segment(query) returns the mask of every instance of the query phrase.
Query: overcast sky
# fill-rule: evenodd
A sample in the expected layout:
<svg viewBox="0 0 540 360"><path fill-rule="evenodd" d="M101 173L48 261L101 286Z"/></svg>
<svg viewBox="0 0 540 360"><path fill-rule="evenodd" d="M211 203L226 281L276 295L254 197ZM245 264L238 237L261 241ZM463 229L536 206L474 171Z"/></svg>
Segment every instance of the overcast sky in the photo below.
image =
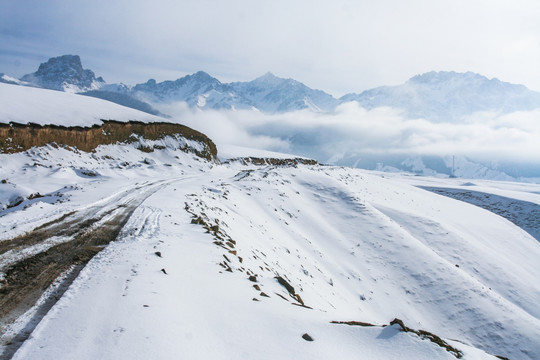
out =
<svg viewBox="0 0 540 360"><path fill-rule="evenodd" d="M90 68L108 82L122 82L133 84L153 78L159 81L177 78L202 69L224 82L252 80L270 70L278 76L295 78L311 87L324 90L336 96L384 85L397 85L417 74L435 70L471 71L510 82L523 84L540 92L540 0L367 0L357 1L335 0L320 1L312 0L231 0L227 1L183 0L125 0L121 1L101 0L0 0L0 72L17 77L36 70L40 62L62 54L79 54L85 68Z"/></svg>

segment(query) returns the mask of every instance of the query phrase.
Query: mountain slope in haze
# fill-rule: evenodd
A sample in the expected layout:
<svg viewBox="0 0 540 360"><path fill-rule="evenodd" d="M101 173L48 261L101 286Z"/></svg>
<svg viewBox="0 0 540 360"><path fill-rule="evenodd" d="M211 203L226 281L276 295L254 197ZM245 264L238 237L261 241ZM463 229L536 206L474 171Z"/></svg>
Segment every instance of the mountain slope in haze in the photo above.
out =
<svg viewBox="0 0 540 360"><path fill-rule="evenodd" d="M234 82L230 84L236 93L249 100L259 110L270 113L279 113L291 111L307 109L318 112L328 112L334 110L338 103L338 101L330 95L320 90L315 90L308 87L302 83L292 79L284 79L276 76L269 72L262 76L252 81L246 82Z"/></svg>
<svg viewBox="0 0 540 360"><path fill-rule="evenodd" d="M521 181L538 183L540 179L540 168L537 162L502 161L493 162L471 158L465 156L411 155L367 155L352 151L349 153L345 153L330 159L326 162L333 165L347 166L364 169L388 172L405 172L423 176L437 176L446 177L453 176L466 179L481 179L501 181ZM301 152L304 156L308 156L308 152Z"/></svg>
<svg viewBox="0 0 540 360"><path fill-rule="evenodd" d="M80 93L81 95L99 98L105 100L127 107L144 112L150 114L158 116L166 116L157 110L147 103L139 100L133 97L123 93L119 92L115 92L100 90L92 90Z"/></svg>
<svg viewBox="0 0 540 360"><path fill-rule="evenodd" d="M508 113L516 111L526 111L540 108L540 93L529 90L525 86L503 82L497 79L489 79L481 75L470 72L462 73L440 71L442 72L430 72L412 77L406 83L396 86L384 86L368 90L358 94L348 94L340 98L340 102L355 101L365 108L370 109L385 106L404 110L407 117L414 118L423 118L434 122L449 121L457 121L464 117L480 111L487 111L501 113Z"/></svg>

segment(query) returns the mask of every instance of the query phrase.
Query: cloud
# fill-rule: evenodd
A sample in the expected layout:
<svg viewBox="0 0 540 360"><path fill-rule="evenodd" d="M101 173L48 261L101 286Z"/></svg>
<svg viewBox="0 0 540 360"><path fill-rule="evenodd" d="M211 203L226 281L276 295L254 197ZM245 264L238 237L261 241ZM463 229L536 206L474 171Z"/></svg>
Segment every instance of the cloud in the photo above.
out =
<svg viewBox="0 0 540 360"><path fill-rule="evenodd" d="M228 144L289 153L313 157L323 162L336 162L345 157L353 155L372 156L413 155L438 156L460 155L486 161L520 161L540 163L540 121L540 110L499 115L494 113L480 113L470 116L458 123L433 123L423 119L410 119L405 117L401 111L389 108L377 108L369 111L352 102L343 104L333 114L324 114L302 111L270 115L255 111L204 111L188 109L186 105L177 104L161 110L173 115L176 120L205 133L213 139L218 146Z"/></svg>
<svg viewBox="0 0 540 360"><path fill-rule="evenodd" d="M276 150L285 151L290 150L288 141L283 140L278 137L252 133L250 132L249 119L255 117L266 118L259 113L254 111L227 111L203 110L191 109L186 103L178 102L173 104L160 106L160 111L173 116L173 121L183 124L204 133L208 136L215 142L219 149L219 145L233 145L251 148L267 150Z"/></svg>
<svg viewBox="0 0 540 360"><path fill-rule="evenodd" d="M68 0L18 0L2 2L0 6L0 37L3 53L10 55L0 60L0 70L14 76L34 71L38 64L50 57L68 53L81 55L84 64L110 82L136 83L152 78L159 80L172 79L159 72L178 75L204 70L224 81L250 80L270 70L282 77L291 77L338 96L348 92L357 92L377 86L402 83L413 75L433 70L471 71L540 89L540 45L537 35L540 31L540 2L533 0L498 1L472 0L439 1L417 0L352 1L348 0L323 1L247 0L214 1L186 0L181 1L165 0L72 1ZM15 60L34 55L39 54L32 67L22 69L11 65Z"/></svg>

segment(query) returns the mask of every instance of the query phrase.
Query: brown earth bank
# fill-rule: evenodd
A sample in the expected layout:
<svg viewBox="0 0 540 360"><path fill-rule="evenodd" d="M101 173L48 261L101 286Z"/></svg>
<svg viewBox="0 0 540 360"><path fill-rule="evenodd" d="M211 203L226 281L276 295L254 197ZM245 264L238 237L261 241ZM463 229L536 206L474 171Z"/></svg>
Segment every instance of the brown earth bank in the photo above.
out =
<svg viewBox="0 0 540 360"><path fill-rule="evenodd" d="M26 124L12 123L0 123L0 153L13 153L25 151L35 146L37 147L49 144L65 145L87 152L93 151L98 146L119 143L129 143L137 140L133 135L138 135L150 140L158 140L168 136L179 135L189 140L193 140L202 144L204 149L202 151L191 149L197 155L208 160L217 160L217 149L214 143L205 135L184 125L164 122L145 123L136 121L122 122L111 120L102 120L103 124L90 127L69 127L54 125L41 125L32 123Z"/></svg>

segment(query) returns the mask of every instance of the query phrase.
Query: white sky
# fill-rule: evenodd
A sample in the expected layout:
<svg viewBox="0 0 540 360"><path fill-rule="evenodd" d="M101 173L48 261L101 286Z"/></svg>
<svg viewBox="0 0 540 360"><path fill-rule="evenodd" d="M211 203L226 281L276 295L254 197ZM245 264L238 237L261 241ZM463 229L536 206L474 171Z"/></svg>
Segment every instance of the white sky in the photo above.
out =
<svg viewBox="0 0 540 360"><path fill-rule="evenodd" d="M384 85L397 85L417 74L435 70L471 71L510 82L523 84L540 92L540 0L408 0L319 1L313 0L231 0L227 1L191 0L125 0L117 1L103 0L85 1L63 0L0 0L0 72L17 77L36 70L40 62L61 54L79 54L85 68L91 69L107 81L133 84L153 78L159 81L177 78L199 70L204 70L224 82L250 80L269 71L281 77L291 77L336 96Z"/></svg>

